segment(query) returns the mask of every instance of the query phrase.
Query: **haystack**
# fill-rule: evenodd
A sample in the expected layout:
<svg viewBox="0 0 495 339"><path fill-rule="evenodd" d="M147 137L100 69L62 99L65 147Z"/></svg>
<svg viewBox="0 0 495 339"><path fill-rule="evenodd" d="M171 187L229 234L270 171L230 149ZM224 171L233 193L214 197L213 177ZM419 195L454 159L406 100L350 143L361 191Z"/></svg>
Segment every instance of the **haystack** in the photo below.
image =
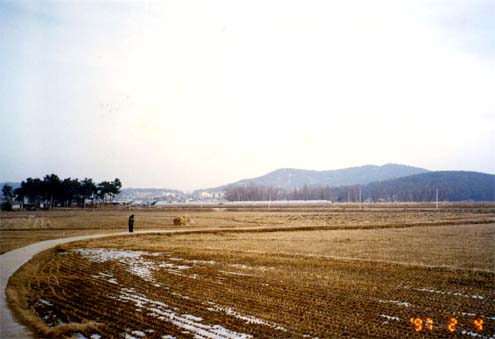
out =
<svg viewBox="0 0 495 339"><path fill-rule="evenodd" d="M181 216L174 218L174 225L186 225L190 223L191 222L191 218L189 216L185 215L183 216Z"/></svg>

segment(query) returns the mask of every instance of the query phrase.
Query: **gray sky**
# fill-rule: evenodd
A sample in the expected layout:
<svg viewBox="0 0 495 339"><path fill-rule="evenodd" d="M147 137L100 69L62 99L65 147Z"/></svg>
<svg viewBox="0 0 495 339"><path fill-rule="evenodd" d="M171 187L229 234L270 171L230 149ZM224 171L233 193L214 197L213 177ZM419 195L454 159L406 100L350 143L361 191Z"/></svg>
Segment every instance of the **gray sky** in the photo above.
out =
<svg viewBox="0 0 495 339"><path fill-rule="evenodd" d="M119 177L126 187L168 187L188 190L216 186L284 167L324 170L368 164L401 163L437 170L471 170L495 173L495 1L314 1L310 0L212 1L199 0L110 2L98 1L0 1L0 113L2 132L0 151L0 181L15 181L54 172L63 177L91 177L98 181Z"/></svg>

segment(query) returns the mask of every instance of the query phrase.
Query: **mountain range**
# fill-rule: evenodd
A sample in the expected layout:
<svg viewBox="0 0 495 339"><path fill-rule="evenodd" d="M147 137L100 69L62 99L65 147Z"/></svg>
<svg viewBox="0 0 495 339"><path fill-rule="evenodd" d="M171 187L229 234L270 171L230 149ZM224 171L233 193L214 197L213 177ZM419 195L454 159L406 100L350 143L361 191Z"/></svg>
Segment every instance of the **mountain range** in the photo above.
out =
<svg viewBox="0 0 495 339"><path fill-rule="evenodd" d="M261 176L242 180L229 184L208 189L201 189L194 192L217 192L254 187L273 187L287 192L302 189L317 192L319 188L332 188L331 195L328 199L335 201L356 201L359 191L362 195L362 199L394 201L433 201L436 197L436 193L438 189L440 200L457 201L495 201L495 176L491 174L463 171L430 171L426 169L398 164L386 164L381 166L369 165L333 170L318 171L289 168L278 169ZM121 197L132 196L156 196L159 192L162 196L169 192L179 196L185 193L171 189L150 189L128 188L122 190ZM21 183L13 182L0 183L0 187L7 183L15 188Z"/></svg>
<svg viewBox="0 0 495 339"><path fill-rule="evenodd" d="M232 187L253 185L258 186L270 186L285 189L292 189L301 187L305 185L310 186L329 186L333 187L351 185L364 185L372 182L381 181L403 177L421 173L429 172L429 170L421 168L397 164L386 164L381 166L373 165L369 165L333 170L326 170L322 171L286 168L282 169L278 169L262 176L249 179L244 179L230 184L203 190L206 191L223 191L227 187Z"/></svg>
<svg viewBox="0 0 495 339"><path fill-rule="evenodd" d="M321 171L294 169L279 169L259 177L241 180L234 183L206 190L207 192L226 191L226 199L267 200L268 187L276 188L283 199L310 200L319 199L337 201L358 201L360 195L362 200L377 201L435 201L438 189L438 198L442 201L495 201L495 176L491 174L465 171L430 171L426 169L397 164L387 164L382 166L370 165L335 170Z"/></svg>

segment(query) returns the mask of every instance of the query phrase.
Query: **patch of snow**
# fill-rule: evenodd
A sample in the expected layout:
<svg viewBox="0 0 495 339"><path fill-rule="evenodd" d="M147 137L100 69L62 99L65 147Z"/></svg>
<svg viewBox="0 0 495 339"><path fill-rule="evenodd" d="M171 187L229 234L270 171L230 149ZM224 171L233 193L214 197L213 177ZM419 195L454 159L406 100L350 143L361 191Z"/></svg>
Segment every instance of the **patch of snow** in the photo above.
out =
<svg viewBox="0 0 495 339"><path fill-rule="evenodd" d="M91 261L99 263L103 263L109 261L117 261L126 266L128 272L137 276L148 282L156 283L153 277L153 271L161 269L166 269L168 273L188 277L181 272L192 267L188 265L178 265L173 263L163 262L159 263L145 258L151 256L155 257L160 255L160 253L141 251L122 250L101 248L93 248L91 249L76 249L74 251ZM97 275L108 278L114 277L110 274L101 272ZM106 280L111 283L115 284L119 283L114 280ZM170 260L183 260L179 258L167 258ZM191 277L196 279L196 276Z"/></svg>
<svg viewBox="0 0 495 339"><path fill-rule="evenodd" d="M399 306L409 307L413 305L412 304L408 302L395 300L384 300L380 299L379 302L384 303L390 303L395 304Z"/></svg>
<svg viewBox="0 0 495 339"><path fill-rule="evenodd" d="M81 333L79 332L75 333L74 332L74 337L77 339L89 339Z"/></svg>
<svg viewBox="0 0 495 339"><path fill-rule="evenodd" d="M99 273L95 275L91 275L91 277L99 279L102 278L107 281L113 284L118 284L118 282L115 277L111 274L106 272L99 272Z"/></svg>
<svg viewBox="0 0 495 339"><path fill-rule="evenodd" d="M194 338L203 339L249 339L254 337L248 334L236 332L219 325L202 324L203 319L190 314L181 314L163 302L152 300L143 295L135 294L124 288L121 292L117 299L134 303L137 308L146 311L150 315L158 318L163 321L167 321L184 330L194 334ZM126 339L140 339L130 336L127 332Z"/></svg>
<svg viewBox="0 0 495 339"><path fill-rule="evenodd" d="M99 272L98 275L105 277L111 278L112 276L113 278L113 274L106 272Z"/></svg>
<svg viewBox="0 0 495 339"><path fill-rule="evenodd" d="M183 277L192 277L192 276L182 273L182 272L169 269L168 271L167 269L167 273Z"/></svg>
<svg viewBox="0 0 495 339"><path fill-rule="evenodd" d="M485 336L476 332L469 331L463 330L462 329L461 334L477 338L490 339L491 339L495 338L495 336Z"/></svg>
<svg viewBox="0 0 495 339"><path fill-rule="evenodd" d="M162 263L158 265L158 267L163 268L178 270L182 270L191 268L191 266L185 265L177 265L170 263Z"/></svg>
<svg viewBox="0 0 495 339"><path fill-rule="evenodd" d="M52 306L54 305L50 302L44 299L40 299L38 302L41 304L48 306Z"/></svg>
<svg viewBox="0 0 495 339"><path fill-rule="evenodd" d="M142 337L146 336L145 335L145 332L138 330L133 330L131 333L131 334L136 335Z"/></svg>
<svg viewBox="0 0 495 339"><path fill-rule="evenodd" d="M194 316L189 314L185 314L187 315L183 316L187 319L194 320L192 321L196 321L198 322L203 320L203 318Z"/></svg>
<svg viewBox="0 0 495 339"><path fill-rule="evenodd" d="M213 260L197 260L199 259L192 260L188 260L184 259L184 261L195 264L197 263L200 264L207 264L212 265L217 264L217 262Z"/></svg>
<svg viewBox="0 0 495 339"><path fill-rule="evenodd" d="M188 296L186 296L176 292L170 292L172 295L181 297L182 298L187 300L192 299Z"/></svg>
<svg viewBox="0 0 495 339"><path fill-rule="evenodd" d="M128 259L138 259L145 253L140 251L132 251L111 249L101 248L90 248L86 249L82 249L76 249L75 251L81 255L89 258L89 260L96 262L105 262L113 260Z"/></svg>
<svg viewBox="0 0 495 339"><path fill-rule="evenodd" d="M400 318L398 317L388 315L382 314L380 316L385 318L389 320L400 321Z"/></svg>
<svg viewBox="0 0 495 339"><path fill-rule="evenodd" d="M236 268L247 270L258 270L265 271L271 269L272 269L272 267L262 266L251 266L243 264L232 264L228 266L230 266Z"/></svg>
<svg viewBox="0 0 495 339"><path fill-rule="evenodd" d="M416 288L412 290L414 290L418 291L425 292L440 294L446 295L459 296L467 298L479 299L483 300L484 298L483 296L477 295L468 295L458 292L441 291L432 289L424 288Z"/></svg>
<svg viewBox="0 0 495 339"><path fill-rule="evenodd" d="M90 339L98 339L102 338L102 336L98 334L94 333L96 334L92 334L90 337Z"/></svg>
<svg viewBox="0 0 495 339"><path fill-rule="evenodd" d="M114 278L110 278L112 279L108 279L107 281L113 284L117 284L118 285L119 284L117 280Z"/></svg>
<svg viewBox="0 0 495 339"><path fill-rule="evenodd" d="M101 263L109 261L117 261L127 266L129 272L147 281L153 281L152 273L155 263L142 257L145 255L154 255L153 253L140 251L121 250L100 248L94 248L92 249L75 249L76 252L94 262Z"/></svg>
<svg viewBox="0 0 495 339"><path fill-rule="evenodd" d="M243 315L239 313L233 309L229 307L221 307L217 305L213 304L215 306L207 308L209 311L218 312L222 312L230 316L246 321L247 324L258 324L267 326L274 329L283 331L287 332L288 330L281 326L275 323L270 322L253 316L249 316Z"/></svg>
<svg viewBox="0 0 495 339"><path fill-rule="evenodd" d="M177 339L177 338L171 335L164 335L160 338L165 339Z"/></svg>

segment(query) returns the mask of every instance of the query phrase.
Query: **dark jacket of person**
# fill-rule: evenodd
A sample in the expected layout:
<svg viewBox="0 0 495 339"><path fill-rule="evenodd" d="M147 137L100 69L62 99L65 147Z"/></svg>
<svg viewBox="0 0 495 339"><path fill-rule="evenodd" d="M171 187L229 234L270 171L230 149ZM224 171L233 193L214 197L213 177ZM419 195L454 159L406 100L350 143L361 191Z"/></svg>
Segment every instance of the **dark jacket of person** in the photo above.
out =
<svg viewBox="0 0 495 339"><path fill-rule="evenodd" d="M133 232L134 220L134 215L131 215L129 218L128 222L129 232Z"/></svg>

